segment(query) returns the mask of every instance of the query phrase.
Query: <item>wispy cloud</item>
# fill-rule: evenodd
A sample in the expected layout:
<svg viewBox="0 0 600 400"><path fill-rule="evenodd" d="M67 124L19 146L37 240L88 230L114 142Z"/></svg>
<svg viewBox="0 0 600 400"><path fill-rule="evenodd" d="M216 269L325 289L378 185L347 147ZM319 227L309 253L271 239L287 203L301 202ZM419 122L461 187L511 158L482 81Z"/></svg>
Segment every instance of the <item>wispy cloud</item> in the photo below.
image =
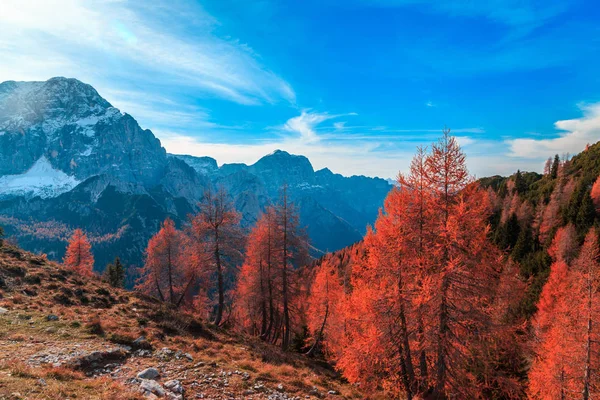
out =
<svg viewBox="0 0 600 400"><path fill-rule="evenodd" d="M556 137L548 138L522 138L507 140L510 150L510 155L514 157L540 159L544 159L553 154L558 153L569 153L573 154L582 151L588 143L594 143L600 139L600 103L580 106L584 115L580 118L558 121L554 124L556 129L560 131Z"/></svg>
<svg viewBox="0 0 600 400"><path fill-rule="evenodd" d="M271 137L256 139L248 143L240 144L217 142L171 131L160 131L156 132L167 151L177 154L207 155L216 158L219 163L232 163L239 162L250 164L255 162L261 157L277 149L285 150L291 153L304 155L308 157L316 169L327 167L336 172L346 175L357 175L378 176L386 178L395 177L399 171L406 171L408 167L416 146L433 142L441 135L441 129L389 129L384 127L352 126L338 119L355 116L355 113L335 114L310 110L302 110L300 115L290 118L283 124L271 129L277 134ZM483 128L460 128L455 131L466 133L458 138L461 145L470 152L477 153L478 147L486 144L465 134L474 132L478 133L483 132ZM374 127L377 134L373 134Z"/></svg>
<svg viewBox="0 0 600 400"><path fill-rule="evenodd" d="M283 125L283 130L289 132L299 134L302 141L308 143L312 143L317 142L320 138L316 133L315 128L324 121L345 116L352 116L357 114L355 113L339 114L333 114L313 112L305 110L303 110L299 116L291 118ZM344 122L337 122L337 127L334 123L334 127L339 130L339 128L344 126Z"/></svg>
<svg viewBox="0 0 600 400"><path fill-rule="evenodd" d="M168 10L159 3L150 8L119 0L106 1L84 0L3 0L0 15L0 60L0 80L44 80L55 75L71 75L99 86L109 86L107 82L135 77L137 81L144 80L149 85L156 86L159 79L162 84L196 88L197 92L243 104L275 103L280 101L295 103L295 93L286 81L261 64L256 54L246 45L235 40L221 38L214 33L215 19L200 8L178 10L172 1ZM182 36L168 26L184 28L192 23L196 24L193 35Z"/></svg>

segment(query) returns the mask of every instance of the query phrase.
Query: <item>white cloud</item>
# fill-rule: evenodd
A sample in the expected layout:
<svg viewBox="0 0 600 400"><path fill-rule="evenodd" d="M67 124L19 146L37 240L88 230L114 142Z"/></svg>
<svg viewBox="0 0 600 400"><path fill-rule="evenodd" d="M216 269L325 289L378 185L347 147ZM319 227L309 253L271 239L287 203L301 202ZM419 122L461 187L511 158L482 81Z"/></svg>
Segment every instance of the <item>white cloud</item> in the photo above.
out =
<svg viewBox="0 0 600 400"><path fill-rule="evenodd" d="M346 122L344 121L340 122L335 122L333 125L336 131L343 131L345 128Z"/></svg>
<svg viewBox="0 0 600 400"><path fill-rule="evenodd" d="M543 160L553 154L569 153L573 154L581 152L588 143L594 143L600 140L600 103L590 105L582 106L583 116L575 119L558 121L554 124L556 129L560 131L557 137L540 139L536 138L523 138L507 140L510 151L509 155L513 157L517 157Z"/></svg>
<svg viewBox="0 0 600 400"><path fill-rule="evenodd" d="M324 124L325 121L355 114L334 114L305 110L297 116L292 118L275 130L281 135L271 139L264 139L242 144L221 143L205 138L192 137L184 133L161 131L156 132L164 147L171 153L213 157L220 163L239 163L252 164L265 155L279 149L308 157L316 170L327 167L333 171L347 176L354 175L376 176L390 178L397 176L399 171L406 171L418 145L428 145L441 135L441 129L396 130L400 132L412 132L412 135L384 134L373 135L350 131L366 130L370 132L371 127L346 126L343 121L337 121L332 124ZM478 153L494 148L483 141L475 140L467 136L459 136L459 143L467 148L469 154L475 154L474 163L469 157L469 165L475 167L474 172L479 174L483 166L489 166L489 161L479 157ZM456 131L479 132L481 128L463 128ZM385 129L377 131L387 133Z"/></svg>
<svg viewBox="0 0 600 400"><path fill-rule="evenodd" d="M302 141L306 143L311 143L319 141L320 139L315 130L318 125L327 120L337 118L344 116L349 116L356 115L355 113L341 114L334 115L326 113L320 113L303 110L299 116L291 118L283 125L283 130L289 132L299 134ZM343 127L343 122L338 122L336 128Z"/></svg>
<svg viewBox="0 0 600 400"><path fill-rule="evenodd" d="M340 144L333 145L325 142L307 142L297 137L285 137L278 140L264 141L248 144L216 143L185 135L169 132L158 132L162 145L171 153L213 157L221 164L226 163L240 163L253 164L263 156L272 152L277 149L284 150L292 154L304 155L310 160L315 170L327 167L333 171L347 176L358 175L389 177L395 177L399 170L405 170L408 166L414 149L406 147L406 151L395 150L381 151L379 144L371 141L350 141Z"/></svg>
<svg viewBox="0 0 600 400"><path fill-rule="evenodd" d="M147 6L119 0L106 1L86 0L2 0L0 16L0 80L44 80L56 75L76 77L97 86L118 78L134 78L151 82L156 78L163 83L192 87L208 96L214 96L243 104L274 103L280 101L295 103L295 93L288 83L262 65L249 47L236 41L222 39L214 34L215 20L200 8L178 14L174 3L168 10L155 5L150 11ZM178 35L174 30L180 24L193 24L182 28L190 28L189 36Z"/></svg>

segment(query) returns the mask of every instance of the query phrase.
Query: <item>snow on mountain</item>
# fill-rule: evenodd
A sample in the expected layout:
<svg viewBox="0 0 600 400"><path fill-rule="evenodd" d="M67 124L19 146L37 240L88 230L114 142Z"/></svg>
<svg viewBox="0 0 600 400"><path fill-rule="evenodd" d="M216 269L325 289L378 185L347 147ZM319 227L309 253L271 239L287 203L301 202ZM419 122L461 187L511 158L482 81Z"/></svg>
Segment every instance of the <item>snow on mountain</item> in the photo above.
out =
<svg viewBox="0 0 600 400"><path fill-rule="evenodd" d="M69 191L79 184L78 180L53 167L45 156L41 156L29 170L22 174L14 175L7 175L0 177L0 196L7 196L12 195L19 196L48 198L55 197L61 194Z"/></svg>
<svg viewBox="0 0 600 400"><path fill-rule="evenodd" d="M102 119L113 118L120 113L98 94L93 87L73 79L59 78L53 78L45 82L20 82L8 81L0 84L0 131L11 132L21 132L28 129L41 132L51 137L65 125L74 125L83 134L89 136L94 133L90 131L89 126L94 125Z"/></svg>

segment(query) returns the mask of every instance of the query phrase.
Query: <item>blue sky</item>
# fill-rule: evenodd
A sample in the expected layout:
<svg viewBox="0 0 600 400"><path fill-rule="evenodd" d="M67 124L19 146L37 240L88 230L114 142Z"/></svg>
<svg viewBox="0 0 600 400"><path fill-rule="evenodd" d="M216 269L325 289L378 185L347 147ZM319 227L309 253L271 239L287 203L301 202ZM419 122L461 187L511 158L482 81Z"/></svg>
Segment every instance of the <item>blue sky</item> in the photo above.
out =
<svg viewBox="0 0 600 400"><path fill-rule="evenodd" d="M544 159L555 153L577 153L589 142L600 140L600 23L600 10L594 1L517 0L459 1L393 0L322 0L318 1L234 0L139 2L120 0L4 0L0 6L0 80L45 80L53 76L75 77L94 86L110 103L134 116L143 127L152 129L169 152L211 156L222 162L252 162L277 148L308 156L315 168L326 167L346 175L358 174L389 177L406 168L417 145L432 143L446 124L463 144L471 171L478 176L510 173L517 169L541 170Z"/></svg>

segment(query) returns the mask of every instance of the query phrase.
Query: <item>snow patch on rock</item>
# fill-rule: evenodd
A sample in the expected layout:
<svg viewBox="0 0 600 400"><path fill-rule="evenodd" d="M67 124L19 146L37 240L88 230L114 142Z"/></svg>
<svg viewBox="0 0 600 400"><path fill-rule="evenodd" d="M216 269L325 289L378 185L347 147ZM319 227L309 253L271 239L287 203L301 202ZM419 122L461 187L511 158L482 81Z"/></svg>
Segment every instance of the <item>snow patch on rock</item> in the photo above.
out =
<svg viewBox="0 0 600 400"><path fill-rule="evenodd" d="M41 156L29 170L22 174L14 175L7 175L0 177L0 196L6 196L10 195L32 197L38 196L44 198L48 198L55 197L71 190L80 183L75 177L68 175L62 171L54 168L45 156Z"/></svg>

